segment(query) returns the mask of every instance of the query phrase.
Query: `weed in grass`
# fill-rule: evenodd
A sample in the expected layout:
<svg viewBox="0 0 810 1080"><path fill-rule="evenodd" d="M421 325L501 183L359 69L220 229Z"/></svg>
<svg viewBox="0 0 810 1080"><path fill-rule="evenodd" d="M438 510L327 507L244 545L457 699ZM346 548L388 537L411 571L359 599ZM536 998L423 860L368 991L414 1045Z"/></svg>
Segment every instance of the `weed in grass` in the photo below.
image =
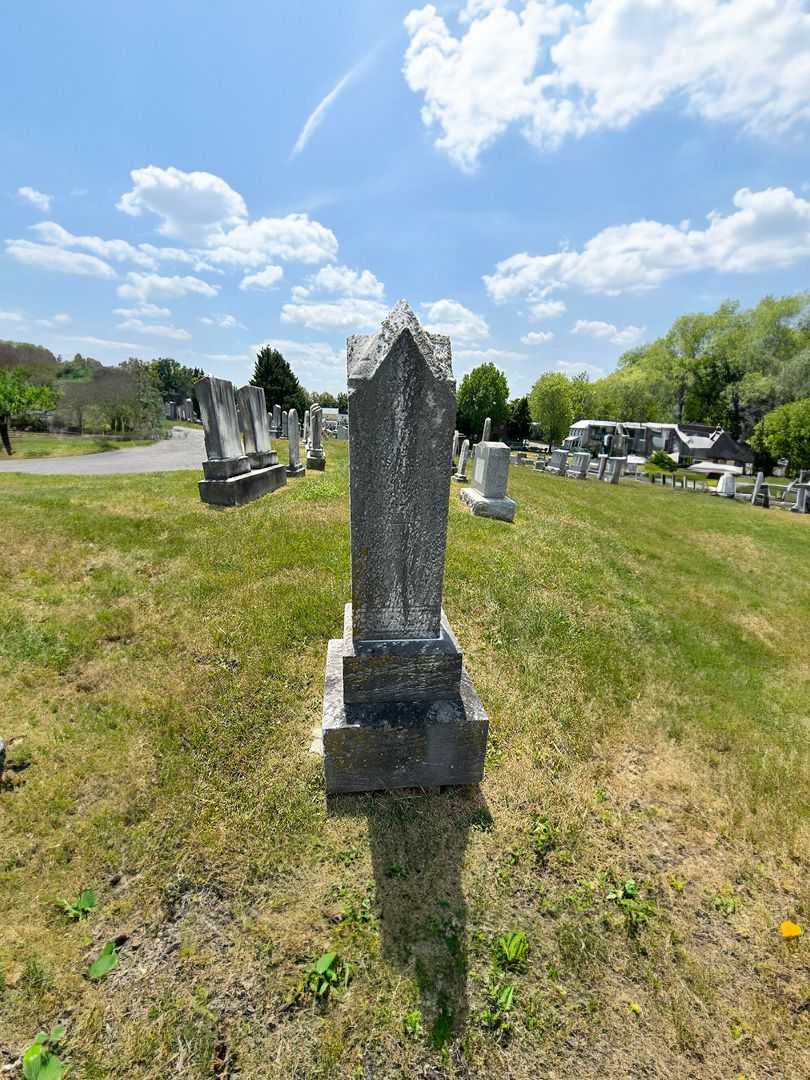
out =
<svg viewBox="0 0 810 1080"><path fill-rule="evenodd" d="M72 903L62 898L57 901L66 917L74 921L79 921L88 917L92 910L96 907L97 901L95 892L91 889L84 889L79 895L75 903Z"/></svg>
<svg viewBox="0 0 810 1080"><path fill-rule="evenodd" d="M414 1009L405 1014L403 1021L403 1026L406 1033L409 1037L415 1039L421 1037L424 1033L422 1010Z"/></svg>
<svg viewBox="0 0 810 1080"><path fill-rule="evenodd" d="M24 1080L59 1080L66 1075L69 1067L60 1060L55 1051L57 1046L64 1036L65 1028L60 1025L52 1029L51 1033L39 1032L32 1043L25 1051L22 1058L23 1074Z"/></svg>
<svg viewBox="0 0 810 1080"><path fill-rule="evenodd" d="M99 955L91 966L88 973L91 980L99 980L109 973L117 964L119 958L115 942L109 941L104 947Z"/></svg>
<svg viewBox="0 0 810 1080"><path fill-rule="evenodd" d="M558 840L558 831L547 816L539 816L534 819L532 830L533 845L535 854L541 862L545 860L550 852L555 848Z"/></svg>
<svg viewBox="0 0 810 1080"><path fill-rule="evenodd" d="M409 875L406 867L399 863L392 863L385 869L385 876L390 879L395 880L406 880Z"/></svg>
<svg viewBox="0 0 810 1080"><path fill-rule="evenodd" d="M607 899L614 902L622 909L627 928L630 933L635 934L641 929L649 924L657 915L657 907L653 901L646 901L641 898L639 885L633 879L628 879L618 888L608 893Z"/></svg>
<svg viewBox="0 0 810 1080"><path fill-rule="evenodd" d="M304 970L300 987L301 992L312 996L315 1001L326 1001L332 993L336 995L347 988L351 975L350 965L334 952L323 953L317 960L310 963Z"/></svg>
<svg viewBox="0 0 810 1080"><path fill-rule="evenodd" d="M494 950L494 961L497 967L504 970L521 970L525 968L529 950L529 945L526 935L521 931L514 931L499 936L496 940Z"/></svg>
<svg viewBox="0 0 810 1080"><path fill-rule="evenodd" d="M730 886L727 885L717 894L713 897L711 902L713 909L721 914L725 919L737 912L737 900Z"/></svg>
<svg viewBox="0 0 810 1080"><path fill-rule="evenodd" d="M480 1017L483 1026L502 1035L508 1033L512 1027L510 1015L514 998L514 985L492 980L488 988L488 1004L481 1012Z"/></svg>
<svg viewBox="0 0 810 1080"><path fill-rule="evenodd" d="M350 847L337 853L335 857L337 862L344 866L349 866L356 862L359 857L359 850L355 847Z"/></svg>

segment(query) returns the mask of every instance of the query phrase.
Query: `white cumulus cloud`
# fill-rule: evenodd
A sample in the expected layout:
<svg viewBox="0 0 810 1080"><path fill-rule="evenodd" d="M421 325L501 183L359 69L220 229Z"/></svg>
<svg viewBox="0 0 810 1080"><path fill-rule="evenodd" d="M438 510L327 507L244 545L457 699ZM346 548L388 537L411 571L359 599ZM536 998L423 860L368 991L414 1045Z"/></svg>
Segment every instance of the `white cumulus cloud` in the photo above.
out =
<svg viewBox="0 0 810 1080"><path fill-rule="evenodd" d="M137 318L129 318L118 324L116 329L135 331L139 333L150 333L156 336L176 340L190 340L191 335L187 330L168 325L145 323Z"/></svg>
<svg viewBox="0 0 810 1080"><path fill-rule="evenodd" d="M8 311L0 311L0 321L13 322L22 322L23 318L22 314L18 312Z"/></svg>
<svg viewBox="0 0 810 1080"><path fill-rule="evenodd" d="M262 271L251 274L245 275L242 279L239 286L241 290L246 290L252 288L269 289L275 286L283 277L283 268L279 266L268 266Z"/></svg>
<svg viewBox="0 0 810 1080"><path fill-rule="evenodd" d="M169 317L172 311L167 307L163 307L150 303L143 303L132 307L120 308L113 309L113 314L123 318L142 317L150 318Z"/></svg>
<svg viewBox="0 0 810 1080"><path fill-rule="evenodd" d="M133 188L122 195L117 204L118 209L131 216L140 216L147 212L157 215L160 219L158 230L162 235L180 238L190 243L205 244L213 234L239 224L247 219L247 208L243 197L222 178L207 172L185 172L174 167L164 168L151 165L130 171Z"/></svg>
<svg viewBox="0 0 810 1080"><path fill-rule="evenodd" d="M130 272L127 276L127 282L119 286L117 290L119 296L123 299L143 302L147 301L152 293L159 293L176 297L194 294L212 298L217 295L219 288L193 276L167 276Z"/></svg>
<svg viewBox="0 0 810 1080"><path fill-rule="evenodd" d="M566 304L562 301L554 300L548 301L540 301L532 304L530 308L530 313L532 317L538 320L549 318L558 317L566 311Z"/></svg>
<svg viewBox="0 0 810 1080"><path fill-rule="evenodd" d="M6 254L20 262L43 269L54 270L63 273L111 279L117 276L113 268L99 257L87 253L69 250L49 244L42 244L20 239L6 241Z"/></svg>
<svg viewBox="0 0 810 1080"><path fill-rule="evenodd" d="M431 302L425 302L421 304L426 329L433 332L445 334L452 338L470 341L484 339L489 336L489 328L484 318L454 300L446 298Z"/></svg>
<svg viewBox="0 0 810 1080"><path fill-rule="evenodd" d="M34 206L39 210L45 213L49 212L53 198L53 196L39 191L29 186L22 186L17 189L17 195Z"/></svg>
<svg viewBox="0 0 810 1080"><path fill-rule="evenodd" d="M654 288L674 276L698 270L726 272L753 272L787 267L810 255L810 203L782 186L755 192L743 187L733 197L734 211L726 215L714 211L707 216L708 224L704 229L691 229L686 221L677 226L646 220L606 228L587 241L582 250L566 250L544 255L516 254L498 263L494 274L483 277L489 295L496 301L532 297L541 288L563 284L576 286L588 292L610 294Z"/></svg>
<svg viewBox="0 0 810 1080"><path fill-rule="evenodd" d="M596 320L577 320L571 330L571 334L583 334L596 338L606 339L616 345L631 345L637 343L644 333L644 328L632 325L620 329L612 323Z"/></svg>
<svg viewBox="0 0 810 1080"><path fill-rule="evenodd" d="M261 218L210 237L211 249L205 253L212 263L245 267L259 267L271 258L312 264L331 260L337 255L338 246L334 232L300 212L280 218Z"/></svg>
<svg viewBox="0 0 810 1080"><path fill-rule="evenodd" d="M533 331L521 337L521 342L527 345L541 345L551 341L554 337L553 332Z"/></svg>
<svg viewBox="0 0 810 1080"><path fill-rule="evenodd" d="M294 290L294 298L301 299L316 291L339 293L349 296L369 297L381 300L384 298L384 284L369 270L358 271L346 266L335 266L327 265L308 278L306 286L296 286Z"/></svg>
<svg viewBox="0 0 810 1080"><path fill-rule="evenodd" d="M372 329L377 328L387 313L386 305L374 300L352 297L345 297L333 301L291 302L283 305L281 316L282 322L299 324L314 329Z"/></svg>
<svg viewBox="0 0 810 1080"><path fill-rule="evenodd" d="M642 114L668 101L710 121L729 121L757 133L778 133L810 119L810 15L801 0L591 0L581 8L544 0L520 0L512 7L501 0L470 0L459 16L460 32L454 35L433 4L409 12L404 23L410 38L403 71L409 87L423 98L422 117L425 126L439 128L436 145L464 170L473 170L482 152L509 128L516 127L533 145L554 146L566 137L625 127Z"/></svg>

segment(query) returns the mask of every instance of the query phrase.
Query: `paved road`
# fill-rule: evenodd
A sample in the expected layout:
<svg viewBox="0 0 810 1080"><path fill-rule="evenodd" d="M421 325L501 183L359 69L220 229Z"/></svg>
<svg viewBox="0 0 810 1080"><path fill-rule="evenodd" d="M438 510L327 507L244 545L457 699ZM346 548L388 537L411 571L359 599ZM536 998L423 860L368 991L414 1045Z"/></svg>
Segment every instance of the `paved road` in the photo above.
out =
<svg viewBox="0 0 810 1080"><path fill-rule="evenodd" d="M171 439L162 440L151 445L62 458L22 459L0 457L0 473L10 472L41 475L106 475L172 471L187 469L201 469L201 464L205 456L202 430L173 427Z"/></svg>

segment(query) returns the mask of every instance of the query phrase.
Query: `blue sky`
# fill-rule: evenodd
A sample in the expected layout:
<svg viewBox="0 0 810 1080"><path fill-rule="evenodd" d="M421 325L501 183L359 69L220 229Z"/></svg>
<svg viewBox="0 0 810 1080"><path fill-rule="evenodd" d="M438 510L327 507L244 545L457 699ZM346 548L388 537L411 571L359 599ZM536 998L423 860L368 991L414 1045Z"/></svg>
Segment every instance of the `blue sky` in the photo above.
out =
<svg viewBox="0 0 810 1080"><path fill-rule="evenodd" d="M729 296L744 302L810 287L810 8L800 0L597 0L586 6L523 0L476 0L428 5L375 0L289 4L141 0L137 5L31 0L4 6L0 19L0 337L39 342L68 357L79 350L106 363L165 354L240 383L248 380L257 344L277 343L310 390L343 388L346 335L371 331L394 301L405 296L426 324L451 334L456 378L486 358L506 371L512 394L523 393L544 370L609 372L624 349L659 335L682 312L711 309Z"/></svg>

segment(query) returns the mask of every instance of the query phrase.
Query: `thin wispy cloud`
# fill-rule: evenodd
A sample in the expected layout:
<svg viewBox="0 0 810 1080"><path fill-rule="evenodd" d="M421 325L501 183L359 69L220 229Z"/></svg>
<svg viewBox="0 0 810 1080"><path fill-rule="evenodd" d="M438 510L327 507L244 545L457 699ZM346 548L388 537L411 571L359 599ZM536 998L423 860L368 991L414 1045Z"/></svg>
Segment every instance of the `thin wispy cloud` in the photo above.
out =
<svg viewBox="0 0 810 1080"><path fill-rule="evenodd" d="M327 112L348 84L360 70L368 58L364 58L347 72L321 101L311 113L304 124L292 150L290 155L291 159L301 153L324 118Z"/></svg>

